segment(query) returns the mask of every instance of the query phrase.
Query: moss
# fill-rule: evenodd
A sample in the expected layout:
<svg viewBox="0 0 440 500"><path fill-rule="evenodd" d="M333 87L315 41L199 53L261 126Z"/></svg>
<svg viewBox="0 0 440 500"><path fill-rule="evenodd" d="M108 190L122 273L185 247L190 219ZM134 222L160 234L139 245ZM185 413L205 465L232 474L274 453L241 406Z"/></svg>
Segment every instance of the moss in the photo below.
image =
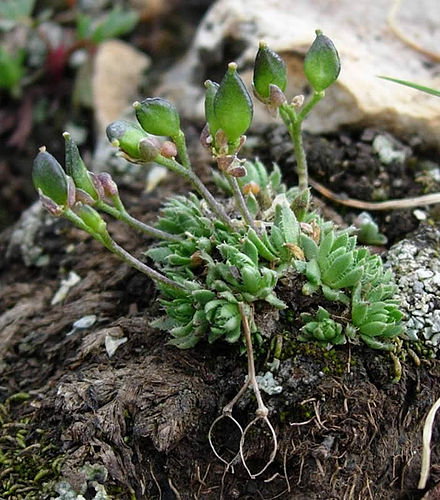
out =
<svg viewBox="0 0 440 500"><path fill-rule="evenodd" d="M53 490L54 481L59 477L63 456L57 453L57 448L50 440L45 430L33 428L32 421L29 415L32 409L30 405L31 400L29 395L25 393L17 393L6 400L4 404L0 404L0 441L1 445L0 456L0 498L25 498L31 500L49 497Z"/></svg>

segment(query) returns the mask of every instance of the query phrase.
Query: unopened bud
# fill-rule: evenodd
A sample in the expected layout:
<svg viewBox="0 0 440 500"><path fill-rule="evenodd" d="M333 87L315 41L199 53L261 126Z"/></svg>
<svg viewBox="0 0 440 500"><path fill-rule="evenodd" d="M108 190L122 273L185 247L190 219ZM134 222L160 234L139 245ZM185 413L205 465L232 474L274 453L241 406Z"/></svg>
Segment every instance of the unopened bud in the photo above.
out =
<svg viewBox="0 0 440 500"><path fill-rule="evenodd" d="M96 174L90 172L89 174L92 181L95 189L98 194L98 199L102 200L105 196L105 194L104 189L101 182L99 178Z"/></svg>
<svg viewBox="0 0 440 500"><path fill-rule="evenodd" d="M291 103L294 108L299 108L303 105L304 101L304 95L298 95L294 97L293 98L291 102Z"/></svg>
<svg viewBox="0 0 440 500"><path fill-rule="evenodd" d="M204 259L201 256L201 252L199 251L195 251L191 256L191 268L196 269L194 268L198 268L204 263Z"/></svg>
<svg viewBox="0 0 440 500"><path fill-rule="evenodd" d="M170 141L165 141L161 146L160 152L162 156L166 157L167 158L174 158L177 154L177 149L176 144Z"/></svg>
<svg viewBox="0 0 440 500"><path fill-rule="evenodd" d="M272 84L270 84L269 89L269 97L270 105L274 107L278 107L285 103L287 99L285 95L281 89L276 85Z"/></svg>
<svg viewBox="0 0 440 500"><path fill-rule="evenodd" d="M94 205L94 204L96 200L83 190L79 188L77 188L75 192L75 201L84 204L90 205Z"/></svg>
<svg viewBox="0 0 440 500"><path fill-rule="evenodd" d="M209 81L211 80L206 80L204 84L206 89L204 106L205 110L205 116L207 124L209 127L209 132L214 139L216 133L219 128L218 120L216 118L214 108L214 99L218 89L219 85L215 82Z"/></svg>
<svg viewBox="0 0 440 500"><path fill-rule="evenodd" d="M146 163L153 161L159 155L160 151L160 145L156 138L143 138L139 143L139 151L141 160Z"/></svg>
<svg viewBox="0 0 440 500"><path fill-rule="evenodd" d="M104 195L110 198L118 195L118 188L115 182L112 178L110 174L106 172L105 172L98 174L97 177L104 191Z"/></svg>

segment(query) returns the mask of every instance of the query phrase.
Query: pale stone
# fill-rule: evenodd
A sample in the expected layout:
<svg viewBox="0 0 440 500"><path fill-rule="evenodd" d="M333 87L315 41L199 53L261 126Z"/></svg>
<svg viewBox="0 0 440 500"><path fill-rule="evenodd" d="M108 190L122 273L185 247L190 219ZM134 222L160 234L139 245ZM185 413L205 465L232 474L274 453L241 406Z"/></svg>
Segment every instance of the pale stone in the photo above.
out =
<svg viewBox="0 0 440 500"><path fill-rule="evenodd" d="M150 57L120 40L110 40L100 44L96 54L92 83L93 100L95 113L95 119L98 135L103 135L108 124L120 118L123 113L134 99L138 97L138 89L143 72L150 66Z"/></svg>
<svg viewBox="0 0 440 500"><path fill-rule="evenodd" d="M440 99L378 78L379 74L416 82L435 88L440 88L439 68L427 58L406 44L393 33L387 21L388 12L392 3L388 0L376 0L372 2L354 2L350 0L258 0L218 0L208 12L200 26L191 48L182 62L169 71L159 92L177 104L186 117L203 121L203 80L213 77L208 68L228 63L224 56L226 45L229 53L237 50L235 59L241 69L241 75L250 89L252 77L252 65L259 39L263 39L287 60L289 71L289 85L286 93L289 98L308 91L302 68L302 61L307 49L313 41L315 29L319 28L334 41L341 57L342 69L338 82L328 89L326 98L321 101L305 123L305 128L316 133L328 132L345 125L372 126L384 128L403 136L416 135L429 143L440 146ZM440 33L438 0L403 0L396 21L399 29L422 46L433 52L437 51ZM270 121L262 106L256 105L255 122Z"/></svg>

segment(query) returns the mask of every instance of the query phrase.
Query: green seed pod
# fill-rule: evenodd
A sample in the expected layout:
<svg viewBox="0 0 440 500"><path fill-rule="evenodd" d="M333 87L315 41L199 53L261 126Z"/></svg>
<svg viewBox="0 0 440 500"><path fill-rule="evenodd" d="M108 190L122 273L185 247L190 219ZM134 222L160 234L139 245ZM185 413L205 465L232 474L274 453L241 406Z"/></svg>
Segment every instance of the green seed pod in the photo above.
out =
<svg viewBox="0 0 440 500"><path fill-rule="evenodd" d="M45 147L41 147L39 152L34 161L32 175L33 183L36 190L41 190L42 194L60 206L67 206L69 197L68 179L64 171L59 163L50 153L46 152Z"/></svg>
<svg viewBox="0 0 440 500"><path fill-rule="evenodd" d="M214 102L215 96L219 87L218 83L207 80L203 83L206 89L205 98L205 105L204 103L206 121L209 126L209 132L212 138L214 138L216 133L219 129L218 121L215 116L214 109Z"/></svg>
<svg viewBox="0 0 440 500"><path fill-rule="evenodd" d="M88 194L96 201L99 197L99 196L90 177L89 173L81 157L76 143L72 140L71 136L67 131L63 135L65 142L65 161L66 171L69 176L72 177L76 187L84 191Z"/></svg>
<svg viewBox="0 0 440 500"><path fill-rule="evenodd" d="M133 106L135 110L137 119L144 130L152 135L176 137L180 131L180 119L176 108L169 102L161 98L148 98L140 102L135 102Z"/></svg>
<svg viewBox="0 0 440 500"><path fill-rule="evenodd" d="M141 155L139 151L139 144L142 139L148 137L145 131L137 124L126 120L118 120L107 126L106 133L110 142L119 148L130 157L136 160L140 159Z"/></svg>
<svg viewBox="0 0 440 500"><path fill-rule="evenodd" d="M94 232L102 236L106 236L107 234L106 223L95 209L88 205L81 204L78 209L77 212L78 215L89 228Z"/></svg>
<svg viewBox="0 0 440 500"><path fill-rule="evenodd" d="M340 71L340 61L338 53L332 41L319 30L316 30L316 37L313 43L307 53L304 62L304 71L307 79L315 91L319 92L324 90L336 81Z"/></svg>
<svg viewBox="0 0 440 500"><path fill-rule="evenodd" d="M216 93L214 100L214 109L215 115L219 128L223 130L227 137L229 144L235 144L238 140L246 131L249 127L251 123L253 114L253 107L251 98L243 82L237 73L237 65L234 63L230 63L227 71Z"/></svg>
<svg viewBox="0 0 440 500"><path fill-rule="evenodd" d="M270 97L270 85L276 85L280 90L284 92L287 82L287 73L286 64L282 58L277 53L270 49L264 41L260 41L259 47L254 64L254 69L253 82L256 93L262 98L267 99Z"/></svg>

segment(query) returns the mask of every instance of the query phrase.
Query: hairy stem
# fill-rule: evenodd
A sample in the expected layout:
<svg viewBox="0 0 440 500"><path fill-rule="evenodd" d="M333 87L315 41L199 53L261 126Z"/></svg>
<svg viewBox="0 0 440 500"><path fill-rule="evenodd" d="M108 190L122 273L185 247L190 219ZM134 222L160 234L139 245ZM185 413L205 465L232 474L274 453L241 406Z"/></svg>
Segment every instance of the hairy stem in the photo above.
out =
<svg viewBox="0 0 440 500"><path fill-rule="evenodd" d="M183 165L172 159L164 157L160 155L155 158L155 162L164 166L181 176L191 183L196 190L205 200L221 221L231 229L234 229L232 221L221 206L209 191L198 176L190 169L186 169Z"/></svg>
<svg viewBox="0 0 440 500"><path fill-rule="evenodd" d="M178 135L172 138L177 148L181 163L185 168L190 169L191 169L191 164L187 149L186 143L185 136L182 130L180 130Z"/></svg>
<svg viewBox="0 0 440 500"><path fill-rule="evenodd" d="M146 265L137 259L121 247L112 239L108 233L103 234L99 234L94 231L77 215L70 209L64 212L63 216L80 228L88 233L94 238L104 245L106 248L117 256L123 261L132 267L146 275L156 282L161 283L177 290L183 290L186 288Z"/></svg>
<svg viewBox="0 0 440 500"><path fill-rule="evenodd" d="M297 164L298 184L300 191L305 191L308 187L308 169L307 162L302 139L302 123L312 109L324 96L324 92L315 92L297 115L291 105L285 103L280 106L280 115L287 128L293 144Z"/></svg>
<svg viewBox="0 0 440 500"><path fill-rule="evenodd" d="M233 193L236 202L239 210L243 218L248 225L259 235L260 233L259 229L256 226L252 216L249 211L242 193L239 186L236 178L227 174L226 176Z"/></svg>
<svg viewBox="0 0 440 500"><path fill-rule="evenodd" d="M149 236L163 240L174 241L179 241L183 240L179 236L157 229L138 220L130 215L122 204L118 204L117 209L111 206L101 200L96 202L95 207L107 213L115 218L124 222L131 227Z"/></svg>

